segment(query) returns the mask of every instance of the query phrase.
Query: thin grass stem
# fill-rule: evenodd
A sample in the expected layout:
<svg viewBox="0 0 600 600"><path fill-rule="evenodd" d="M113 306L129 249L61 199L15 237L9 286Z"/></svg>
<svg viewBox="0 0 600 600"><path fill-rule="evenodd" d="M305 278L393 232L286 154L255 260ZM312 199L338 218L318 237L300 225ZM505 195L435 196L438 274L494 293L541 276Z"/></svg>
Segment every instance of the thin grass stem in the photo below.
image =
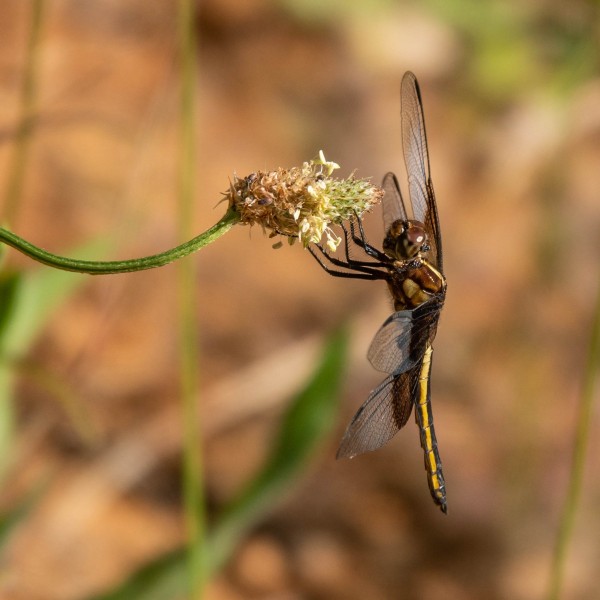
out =
<svg viewBox="0 0 600 600"><path fill-rule="evenodd" d="M584 478L585 465L591 425L593 404L596 394L600 361L600 289L599 289L595 308L582 389L580 411L575 436L573 456L567 493L559 523L552 561L548 594L548 600L560 600L566 566L568 546L572 538L576 514Z"/></svg>
<svg viewBox="0 0 600 600"><path fill-rule="evenodd" d="M187 532L187 568L189 595L191 599L200 600L203 596L207 574L206 545L206 525L202 449L198 403L199 395L199 358L197 342L198 323L196 317L197 297L193 264L189 259L178 263L179 318L179 330L182 414L184 436L183 447L183 485L184 507ZM179 231L182 239L189 237L193 220L193 209L195 197L196 119L196 70L195 5L193 0L179 0L179 36L181 79L180 132L179 193Z"/></svg>
<svg viewBox="0 0 600 600"><path fill-rule="evenodd" d="M44 0L34 0L31 4L31 17L21 91L20 112L14 150L8 172L8 181L4 198L3 220L10 223L14 222L19 203L21 199L24 179L28 163L32 126L37 96L39 56L39 44L44 12Z"/></svg>

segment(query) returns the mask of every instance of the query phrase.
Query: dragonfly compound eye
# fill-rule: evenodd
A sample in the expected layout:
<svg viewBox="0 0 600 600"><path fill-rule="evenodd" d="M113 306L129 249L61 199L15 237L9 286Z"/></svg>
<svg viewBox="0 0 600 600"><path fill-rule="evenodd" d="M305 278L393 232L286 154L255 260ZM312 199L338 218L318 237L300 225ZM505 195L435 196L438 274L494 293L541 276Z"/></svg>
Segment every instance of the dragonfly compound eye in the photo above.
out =
<svg viewBox="0 0 600 600"><path fill-rule="evenodd" d="M408 221L405 230L401 236L401 240L406 258L411 258L416 257L423 247L427 242L427 236L423 225L415 221Z"/></svg>

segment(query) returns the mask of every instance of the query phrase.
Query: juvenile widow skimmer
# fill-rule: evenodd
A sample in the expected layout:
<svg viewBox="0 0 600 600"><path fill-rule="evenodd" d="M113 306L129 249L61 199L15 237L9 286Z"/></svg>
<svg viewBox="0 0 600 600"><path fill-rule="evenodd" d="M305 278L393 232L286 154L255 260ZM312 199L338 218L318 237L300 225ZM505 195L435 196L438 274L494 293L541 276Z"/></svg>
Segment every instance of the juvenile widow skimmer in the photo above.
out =
<svg viewBox="0 0 600 600"><path fill-rule="evenodd" d="M360 217L350 223L350 232L343 225L345 252L345 260L333 257L321 245L316 245L320 253L310 248L312 254L328 274L339 277L386 281L392 297L395 311L383 324L373 339L367 356L374 368L388 375L371 393L348 426L337 453L337 458L350 457L379 448L391 439L407 422L414 404L431 496L443 512L447 512L445 483L434 428L430 397L430 377L432 361L432 346L446 292L446 282L442 269L442 248L437 210L431 177L420 89L413 73L406 72L401 82L401 122L404 159L408 176L410 204L404 202L396 176L389 172L384 179L383 215L385 232L382 252L367 242ZM350 248L351 241L374 260L357 260L352 258Z"/></svg>

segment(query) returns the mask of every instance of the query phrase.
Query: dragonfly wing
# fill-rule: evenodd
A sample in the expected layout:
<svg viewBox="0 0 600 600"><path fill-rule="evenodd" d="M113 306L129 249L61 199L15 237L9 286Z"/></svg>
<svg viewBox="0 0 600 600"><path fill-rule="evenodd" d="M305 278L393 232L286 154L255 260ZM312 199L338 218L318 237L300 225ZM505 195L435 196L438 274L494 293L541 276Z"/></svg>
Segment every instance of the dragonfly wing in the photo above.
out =
<svg viewBox="0 0 600 600"><path fill-rule="evenodd" d="M369 348L367 356L373 367L380 371L391 374L404 372L414 365L416 361L410 351L411 346L410 342L413 323L413 311L404 310L394 313L386 320L376 334Z"/></svg>
<svg viewBox="0 0 600 600"><path fill-rule="evenodd" d="M337 453L337 458L351 458L360 454L378 449L390 440L407 422L412 410L413 402L413 391L418 381L418 366L409 371L398 375L390 375L373 391L358 411L347 428Z"/></svg>
<svg viewBox="0 0 600 600"><path fill-rule="evenodd" d="M401 120L404 157L408 178L410 198L415 219L424 222L428 207L427 196L427 183L429 179L429 162L425 129L420 92L416 78L411 72L407 72L402 79L401 90Z"/></svg>
<svg viewBox="0 0 600 600"><path fill-rule="evenodd" d="M431 248L429 255L431 257L430 261L439 271L443 273L442 245L439 221L435 197L432 185L430 180L428 187L429 208L424 223L428 236L429 244Z"/></svg>
<svg viewBox="0 0 600 600"><path fill-rule="evenodd" d="M439 223L430 172L430 167L426 134L420 89L414 73L407 72L402 79L401 90L401 120L404 158L407 172L411 205L415 219L425 224L430 240L432 262L438 269L442 269L442 254Z"/></svg>
<svg viewBox="0 0 600 600"><path fill-rule="evenodd" d="M407 220L408 218L406 209L397 178L394 173L388 172L384 177L382 185L385 193L382 202L384 229L386 234L392 223L398 220Z"/></svg>
<svg viewBox="0 0 600 600"><path fill-rule="evenodd" d="M433 341L436 325L444 298L436 296L415 309L395 312L386 320L376 334L369 348L367 356L373 367L382 372L397 375L410 369L423 357L427 344Z"/></svg>

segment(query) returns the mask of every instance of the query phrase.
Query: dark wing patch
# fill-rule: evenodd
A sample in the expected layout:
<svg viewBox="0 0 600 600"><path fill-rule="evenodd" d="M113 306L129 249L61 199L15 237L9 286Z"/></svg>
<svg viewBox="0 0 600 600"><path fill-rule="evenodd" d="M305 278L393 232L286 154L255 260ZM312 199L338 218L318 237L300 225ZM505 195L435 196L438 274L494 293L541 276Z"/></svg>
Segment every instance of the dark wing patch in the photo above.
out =
<svg viewBox="0 0 600 600"><path fill-rule="evenodd" d="M410 197L414 218L426 225L431 249L431 261L434 266L441 270L442 266L442 258L441 243L436 203L431 180L428 150L420 89L413 73L407 72L402 79L401 90L401 117L404 158L407 172Z"/></svg>
<svg viewBox="0 0 600 600"><path fill-rule="evenodd" d="M443 298L435 297L415 309L395 312L386 320L376 334L370 346L367 356L373 367L378 370L387 373L397 375L410 369L423 357L427 344L432 342L435 335L435 326L442 306Z"/></svg>
<svg viewBox="0 0 600 600"><path fill-rule="evenodd" d="M410 352L410 341L413 321L412 316L412 311L405 310L394 313L386 320L376 334L372 341L367 354L368 359L375 369L390 374L403 372L414 366L415 361Z"/></svg>
<svg viewBox="0 0 600 600"><path fill-rule="evenodd" d="M418 382L420 363L415 368L399 375L390 375L373 391L358 411L347 428L337 453L337 458L351 458L360 454L378 449L389 441L407 422L413 408L413 398Z"/></svg>

